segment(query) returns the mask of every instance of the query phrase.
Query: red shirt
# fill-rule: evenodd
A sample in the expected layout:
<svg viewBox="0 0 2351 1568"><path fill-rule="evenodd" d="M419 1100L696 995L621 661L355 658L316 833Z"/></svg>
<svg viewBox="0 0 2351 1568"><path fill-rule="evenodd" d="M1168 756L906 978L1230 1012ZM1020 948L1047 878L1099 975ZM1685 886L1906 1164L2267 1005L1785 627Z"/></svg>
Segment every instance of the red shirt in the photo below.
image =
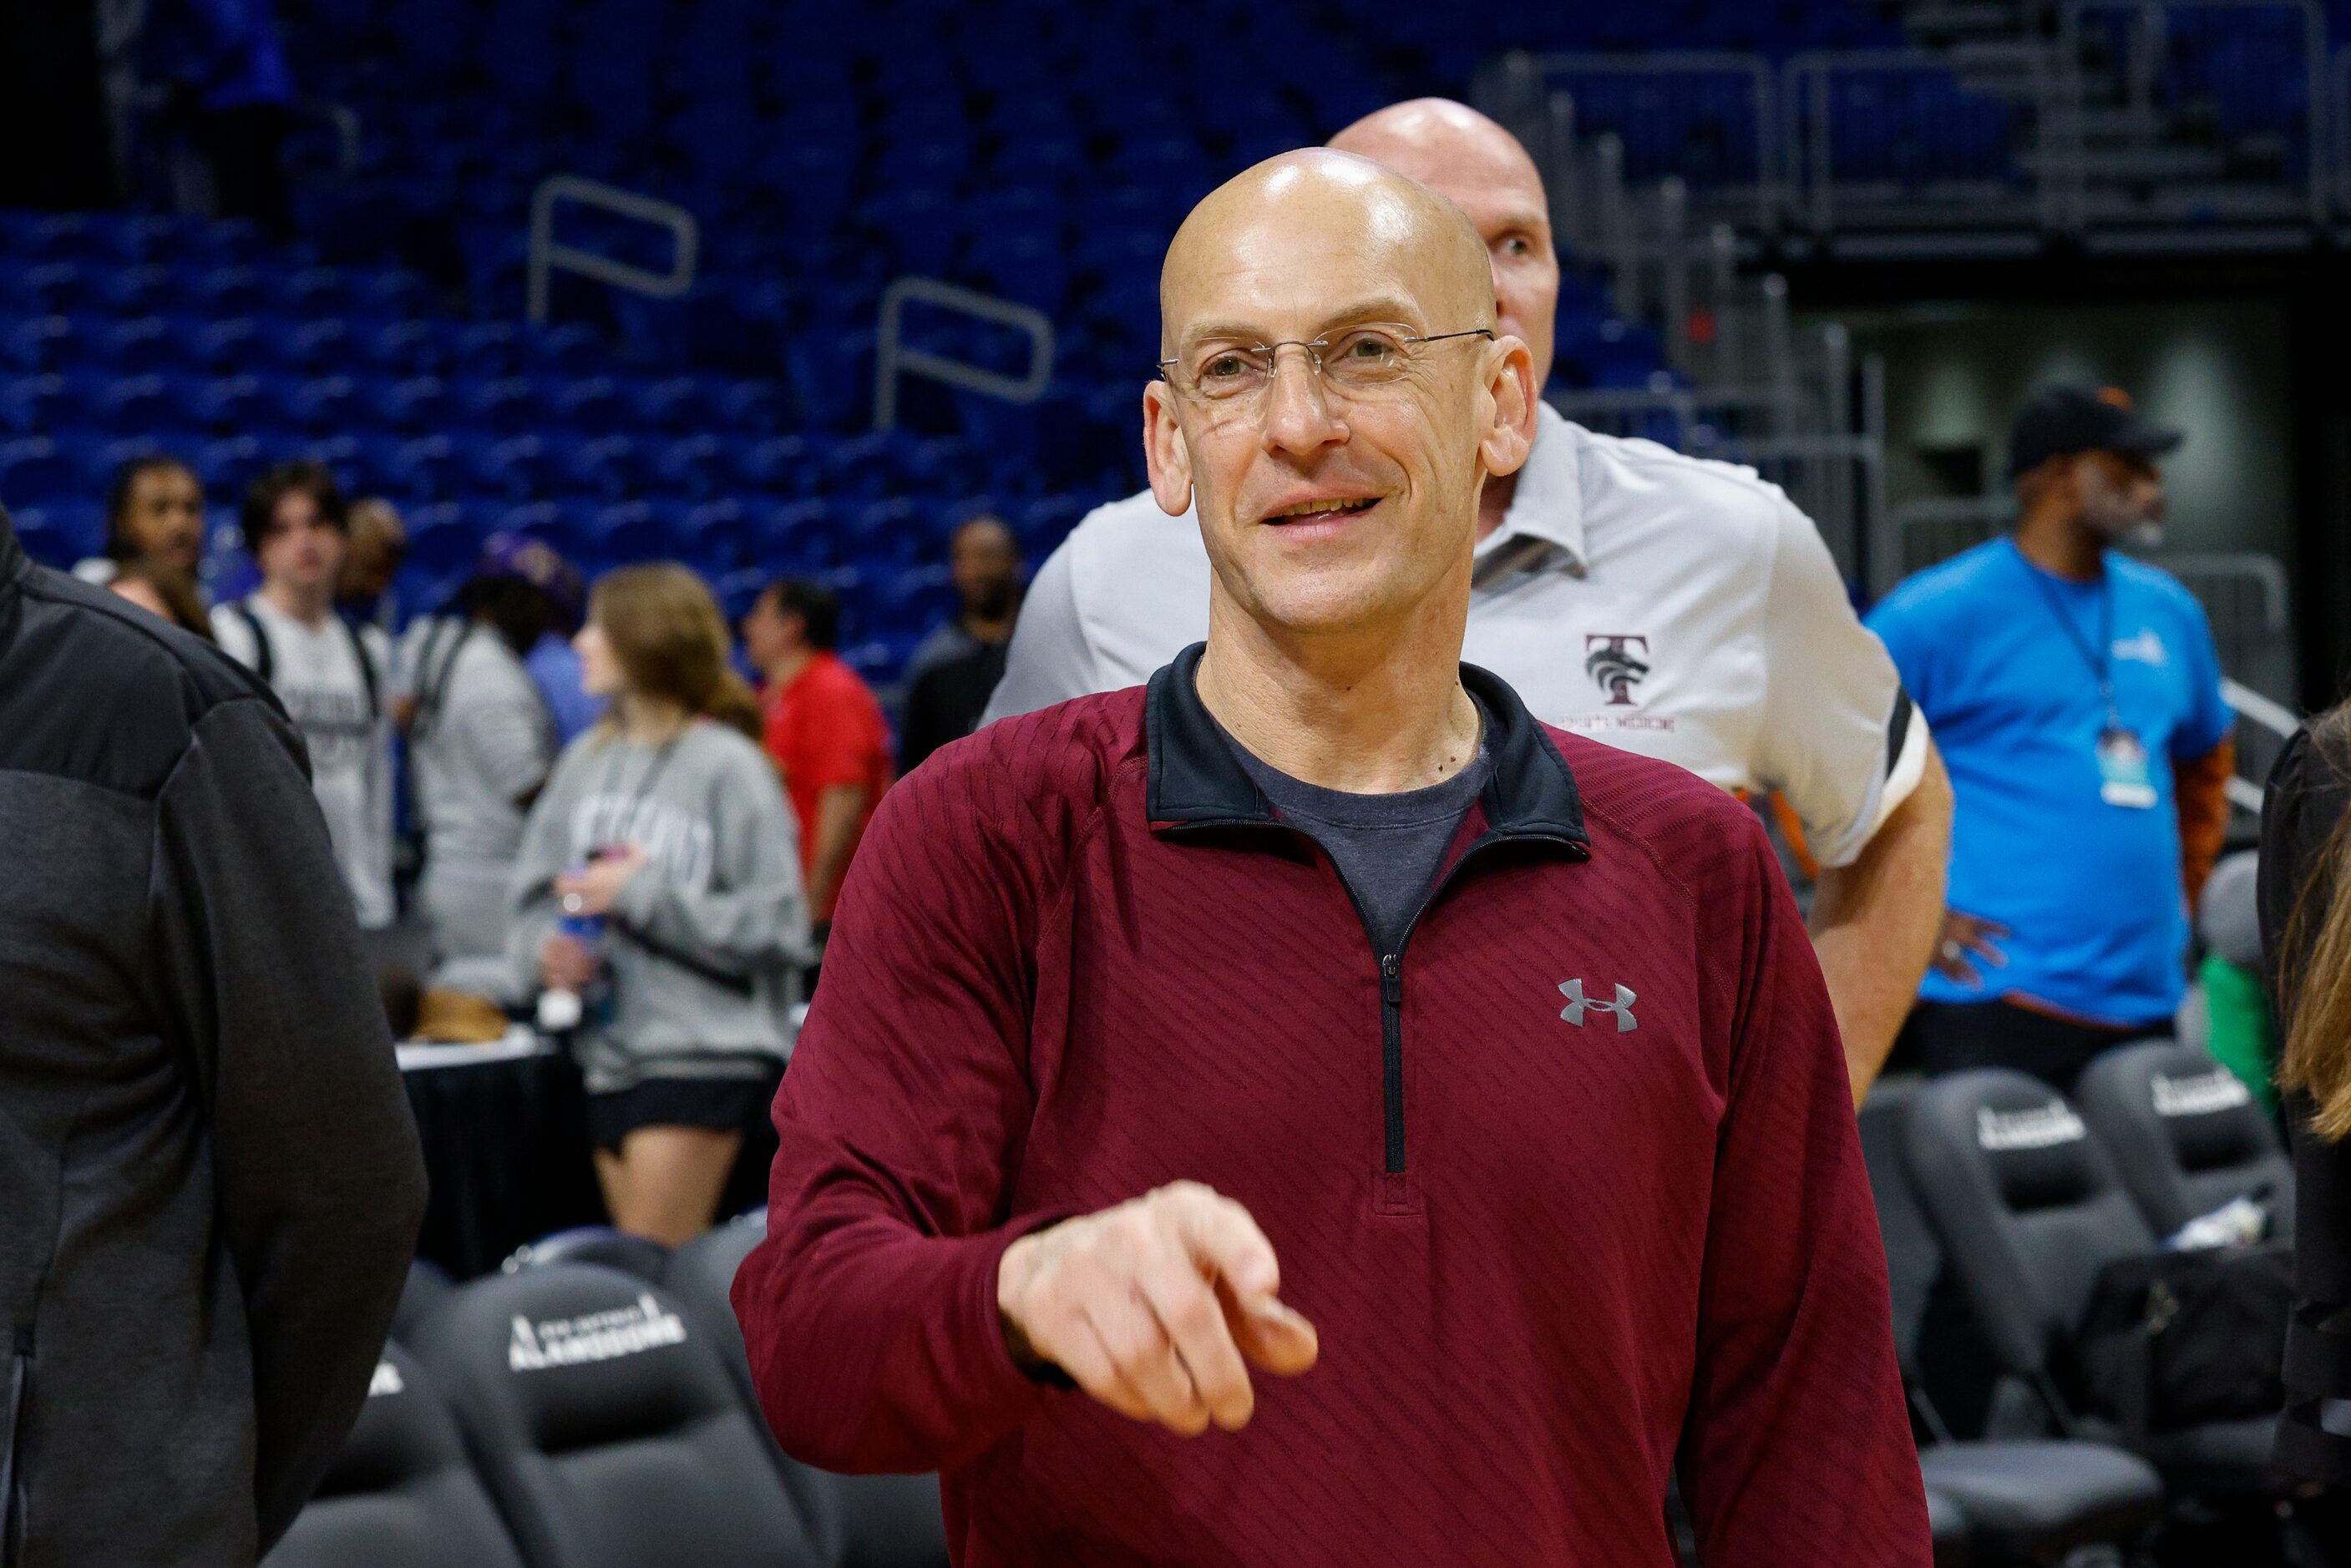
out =
<svg viewBox="0 0 2351 1568"><path fill-rule="evenodd" d="M870 800L852 838L853 846L891 781L891 748L886 722L870 687L833 652L820 651L789 681L768 693L764 746L779 768L799 827L800 864L804 879L812 877L818 801L823 790L845 784L868 788ZM830 907L811 910L819 921L831 917Z"/></svg>
<svg viewBox="0 0 2351 1568"><path fill-rule="evenodd" d="M893 790L846 887L813 1009L778 1097L769 1232L733 1286L765 1412L788 1452L832 1470L939 1469L958 1563L1603 1565L1671 1568L1664 1497L1676 1467L1709 1568L1927 1568L1931 1556L1920 1476L1890 1334L1886 1278L1832 1009L1801 919L1761 828L1732 798L1678 768L1537 725L1502 681L1464 669L1489 716L1495 773L1388 978L1329 859L1275 818L1191 691L1192 653L1138 690L1065 702L953 742ZM1023 1376L1006 1352L994 1294L998 1258L1018 1234L1183 1178L1201 1179L1247 1207L1276 1247L1285 1299L1318 1326L1321 1363L1295 1380L1261 1376L1249 1428L1187 1439Z"/></svg>

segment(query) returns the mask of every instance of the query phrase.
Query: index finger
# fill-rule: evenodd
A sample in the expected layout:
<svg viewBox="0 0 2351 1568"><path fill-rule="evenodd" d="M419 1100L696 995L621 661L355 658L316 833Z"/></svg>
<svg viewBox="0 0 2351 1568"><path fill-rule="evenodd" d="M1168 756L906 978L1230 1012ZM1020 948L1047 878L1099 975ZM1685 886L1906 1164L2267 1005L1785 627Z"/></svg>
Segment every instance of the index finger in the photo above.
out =
<svg viewBox="0 0 2351 1568"><path fill-rule="evenodd" d="M1280 1269L1272 1245L1243 1206L1204 1187L1179 1189L1174 1212L1176 1235L1192 1259L1212 1278L1225 1279L1242 1298L1270 1298L1280 1292Z"/></svg>

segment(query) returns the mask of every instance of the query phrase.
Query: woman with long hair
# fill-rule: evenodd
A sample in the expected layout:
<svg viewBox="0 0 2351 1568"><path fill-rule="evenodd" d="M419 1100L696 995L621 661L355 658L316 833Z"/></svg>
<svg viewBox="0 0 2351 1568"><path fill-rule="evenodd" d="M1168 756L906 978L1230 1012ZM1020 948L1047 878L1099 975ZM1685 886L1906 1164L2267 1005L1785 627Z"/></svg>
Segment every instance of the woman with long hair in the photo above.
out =
<svg viewBox="0 0 2351 1568"><path fill-rule="evenodd" d="M2295 1158L2295 1240L2299 1300L2290 1329L2285 1362L2288 1398L2276 1450L2281 1468L2335 1488L2351 1487L2351 1424L2341 1416L2351 1397L2351 703L2314 718L2289 744L2272 773L2263 806L2258 878L2262 948L2283 1044L2279 1075Z"/></svg>
<svg viewBox="0 0 2351 1568"><path fill-rule="evenodd" d="M414 622L403 645L402 660L411 691L405 707L416 815L423 832L425 858L417 891L430 933L434 987L504 999L510 988L506 954L506 899L528 810L546 784L559 749L555 722L525 661L542 638L576 618L580 597L577 574L543 541L503 532L486 539L475 571L444 614Z"/></svg>
<svg viewBox="0 0 2351 1568"><path fill-rule="evenodd" d="M673 1246L708 1228L746 1129L764 1113L792 1041L790 1016L810 928L792 822L775 773L754 739L759 721L754 694L729 666L726 623L704 583L683 566L663 564L625 567L598 580L577 643L587 691L611 698L609 717L567 747L528 816L515 877L509 951L534 986L581 1000L574 1043L586 1077L599 1179L616 1226Z"/></svg>

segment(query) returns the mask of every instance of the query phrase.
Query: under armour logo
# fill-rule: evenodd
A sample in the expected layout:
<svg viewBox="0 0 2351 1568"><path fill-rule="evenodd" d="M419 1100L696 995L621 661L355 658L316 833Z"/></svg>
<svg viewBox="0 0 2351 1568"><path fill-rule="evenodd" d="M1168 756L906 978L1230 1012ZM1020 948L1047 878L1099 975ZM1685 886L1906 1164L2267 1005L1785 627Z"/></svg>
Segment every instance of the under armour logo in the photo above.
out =
<svg viewBox="0 0 2351 1568"><path fill-rule="evenodd" d="M1577 979L1561 982L1557 988L1569 1002L1560 1014L1561 1019L1575 1026L1583 1026L1587 1010L1615 1014L1617 1033L1631 1033L1639 1026L1632 1009L1637 998L1634 992L1622 984L1616 985L1614 1002L1588 1001L1584 994L1583 980Z"/></svg>

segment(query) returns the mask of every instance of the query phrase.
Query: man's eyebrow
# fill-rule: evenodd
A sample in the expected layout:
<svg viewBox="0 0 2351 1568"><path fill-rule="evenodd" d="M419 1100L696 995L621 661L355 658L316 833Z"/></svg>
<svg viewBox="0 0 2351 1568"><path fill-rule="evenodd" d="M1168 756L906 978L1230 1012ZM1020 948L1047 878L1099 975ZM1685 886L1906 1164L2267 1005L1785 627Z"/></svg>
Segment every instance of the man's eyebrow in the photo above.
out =
<svg viewBox="0 0 2351 1568"><path fill-rule="evenodd" d="M1342 327L1371 322L1411 324L1418 313L1416 306L1396 296L1381 296L1355 303L1326 315L1306 336L1314 338ZM1228 322L1208 322L1195 325L1176 341L1182 346L1218 340L1264 343L1272 340L1272 335L1259 325Z"/></svg>

